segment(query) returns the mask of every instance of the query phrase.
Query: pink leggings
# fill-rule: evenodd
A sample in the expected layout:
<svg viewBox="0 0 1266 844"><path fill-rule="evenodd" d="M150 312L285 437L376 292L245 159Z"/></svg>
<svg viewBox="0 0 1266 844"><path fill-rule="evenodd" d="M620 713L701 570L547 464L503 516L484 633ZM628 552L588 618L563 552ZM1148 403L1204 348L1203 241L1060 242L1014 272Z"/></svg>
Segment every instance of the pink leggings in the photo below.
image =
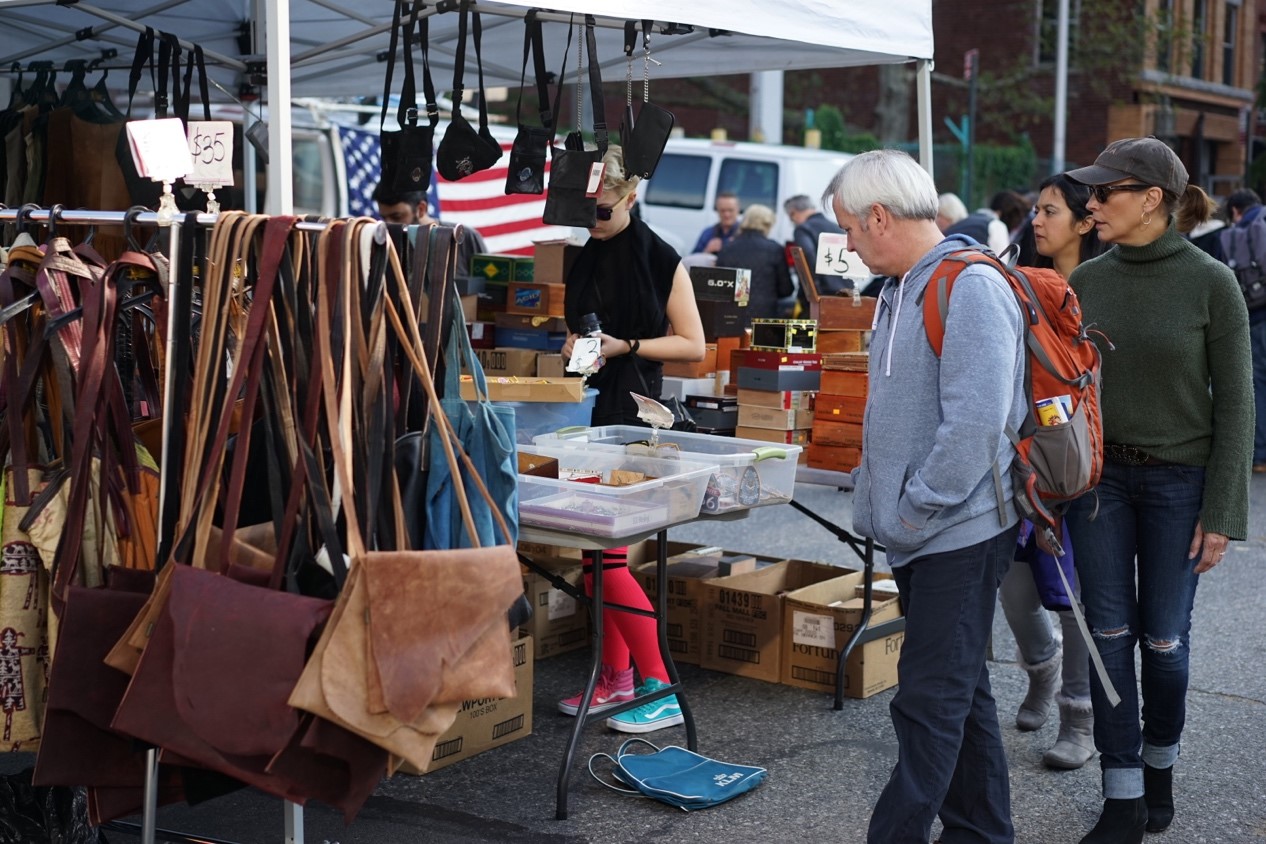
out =
<svg viewBox="0 0 1266 844"><path fill-rule="evenodd" d="M622 671L629 667L630 655L643 680L653 677L667 684L669 680L660 650L656 622L653 617L612 610L603 608L603 664ZM603 589L605 601L648 611L652 609L651 603L628 569L627 546L603 551ZM592 576L593 552L584 551L584 560L586 593L592 595Z"/></svg>

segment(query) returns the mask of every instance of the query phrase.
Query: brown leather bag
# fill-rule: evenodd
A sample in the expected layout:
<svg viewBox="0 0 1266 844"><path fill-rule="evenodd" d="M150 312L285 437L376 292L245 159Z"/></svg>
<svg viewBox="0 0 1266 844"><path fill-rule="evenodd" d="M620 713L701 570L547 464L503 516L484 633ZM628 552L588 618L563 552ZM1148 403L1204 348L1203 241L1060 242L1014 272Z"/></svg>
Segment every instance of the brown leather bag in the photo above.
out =
<svg viewBox="0 0 1266 844"><path fill-rule="evenodd" d="M339 474L348 529L348 548L354 565L328 624L291 696L291 704L360 735L423 771L429 767L436 740L454 722L460 701L475 697L508 697L515 693L508 626L504 614L522 590L516 552L509 546L432 551L366 551L359 525L353 479L338 418L328 418L334 463ZM388 296L383 305L428 396L431 420L448 434L444 441L451 472L459 476L456 453L461 449L437 398L415 319L403 319ZM350 352L337 355L332 352L321 356L329 408L338 399L332 385L354 383L356 371ZM405 315L416 314L395 248L388 238L384 245ZM473 537L465 491L458 479L459 503ZM331 335L326 312L317 333L324 343ZM356 246L357 226L348 226L348 244ZM351 293L351 279L344 277L343 293ZM340 378L335 378L334 361L341 363ZM359 297L343 294L342 302L354 301ZM355 248L344 248L344 256L355 254Z"/></svg>

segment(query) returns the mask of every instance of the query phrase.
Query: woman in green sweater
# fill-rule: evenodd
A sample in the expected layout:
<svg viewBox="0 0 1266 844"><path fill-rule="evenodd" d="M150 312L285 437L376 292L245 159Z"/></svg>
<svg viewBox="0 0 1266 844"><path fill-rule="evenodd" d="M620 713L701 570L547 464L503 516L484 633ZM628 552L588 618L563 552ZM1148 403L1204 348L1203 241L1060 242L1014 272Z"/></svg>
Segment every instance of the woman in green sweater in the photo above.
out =
<svg viewBox="0 0 1266 844"><path fill-rule="evenodd" d="M1101 393L1106 462L1096 493L1074 501L1067 516L1088 623L1121 703L1115 708L1092 672L1095 744L1101 755L1104 808L1098 822L1081 844L1138 844L1146 831L1163 831L1173 818L1172 769L1178 757L1188 683L1190 622L1198 578L1221 562L1229 539L1245 540L1253 441L1253 403L1247 309L1232 272L1178 234L1209 218L1213 206L1172 150L1154 137L1115 141L1089 166L1067 174L1092 188L1090 209L1100 239L1116 247L1074 270L1069 280L1104 353ZM1134 653L1141 648L1142 723Z"/></svg>

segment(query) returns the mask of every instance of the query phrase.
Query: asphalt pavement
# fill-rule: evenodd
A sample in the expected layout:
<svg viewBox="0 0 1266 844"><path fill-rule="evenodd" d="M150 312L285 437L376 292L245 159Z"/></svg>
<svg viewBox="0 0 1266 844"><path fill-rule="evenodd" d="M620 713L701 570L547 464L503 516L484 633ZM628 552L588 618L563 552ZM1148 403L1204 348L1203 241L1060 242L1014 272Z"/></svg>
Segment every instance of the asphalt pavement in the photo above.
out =
<svg viewBox="0 0 1266 844"><path fill-rule="evenodd" d="M787 841L864 842L869 812L891 769L897 748L887 709L892 690L864 700L846 700L842 711L833 711L829 695L684 666L680 669L697 721L700 751L727 760L767 767L770 777L757 790L721 807L689 814L646 799L620 796L591 780L582 762L595 752L613 752L623 737L598 724L587 730L571 778L568 820L555 820L555 784L571 720L557 713L554 702L584 684L587 653L575 652L539 662L535 674L533 735L422 777L398 776L384 783L349 827L334 810L313 804L304 811L304 840L310 844L408 844L460 842L698 842L722 844ZM1261 649L1266 640L1266 476L1253 476L1250 540L1232 545L1224 563L1201 579L1193 622L1191 684L1183 752L1175 770L1176 817L1168 833L1147 836L1149 844L1266 843L1266 680ZM999 611L995 622L994 655L990 668L1007 747L1017 842L1076 843L1094 823L1101 805L1097 758L1080 771L1060 772L1044 769L1040 756L1055 740L1057 717L1034 733L1019 733L1012 720L1027 683L1015 662L1013 642ZM858 566L856 555L826 531L786 505L758 511L744 521L693 525L674 530L670 538L720 544L734 550ZM285 842L281 802L249 790L197 807L160 809L159 826L239 844ZM851 525L849 494L825 487L800 486L796 499L845 526ZM671 728L648 736L659 743L685 743L683 728ZM112 831L111 844L139 839ZM10 757L8 767L23 764L22 757Z"/></svg>

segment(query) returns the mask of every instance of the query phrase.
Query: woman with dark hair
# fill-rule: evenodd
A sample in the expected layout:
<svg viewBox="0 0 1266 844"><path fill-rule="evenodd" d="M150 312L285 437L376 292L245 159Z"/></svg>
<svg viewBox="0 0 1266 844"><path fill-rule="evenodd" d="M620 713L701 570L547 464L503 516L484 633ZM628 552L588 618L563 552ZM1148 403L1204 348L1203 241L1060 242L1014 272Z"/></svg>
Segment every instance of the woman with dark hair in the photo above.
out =
<svg viewBox="0 0 1266 844"><path fill-rule="evenodd" d="M1146 831L1159 832L1170 826L1174 812L1172 778L1186 716L1192 610L1199 577L1221 563L1230 539L1246 539L1253 438L1252 372L1246 304L1232 272L1179 234L1208 219L1214 207L1202 189L1189 183L1187 170L1173 150L1154 137L1116 140L1089 166L1067 174L1090 187L1089 209L1100 239L1115 248L1078 267L1069 278L1103 353L1101 410L1106 455L1097 493L1074 500L1066 516L1089 627L1120 702L1114 707L1105 688L1092 675L1095 743L1101 757L1104 806L1099 821L1081 844L1138 844ZM1141 678L1136 678L1135 659L1141 650Z"/></svg>
<svg viewBox="0 0 1266 844"><path fill-rule="evenodd" d="M1047 766L1060 769L1080 769L1094 754L1089 650L1071 609L1059 612L1062 647L1038 592L1033 567L1042 553L1030 533L1000 586L1001 605L1017 644L1017 660L1029 677L1028 691L1017 712L1015 725L1023 731L1037 730L1046 722L1053 702L1058 704L1059 728L1056 742L1042 757ZM1059 173L1042 182L1032 221L1032 232L1036 266L1052 268L1065 278L1083 261L1097 256L1104 250L1087 207L1091 189ZM1079 598L1075 583L1072 601Z"/></svg>

